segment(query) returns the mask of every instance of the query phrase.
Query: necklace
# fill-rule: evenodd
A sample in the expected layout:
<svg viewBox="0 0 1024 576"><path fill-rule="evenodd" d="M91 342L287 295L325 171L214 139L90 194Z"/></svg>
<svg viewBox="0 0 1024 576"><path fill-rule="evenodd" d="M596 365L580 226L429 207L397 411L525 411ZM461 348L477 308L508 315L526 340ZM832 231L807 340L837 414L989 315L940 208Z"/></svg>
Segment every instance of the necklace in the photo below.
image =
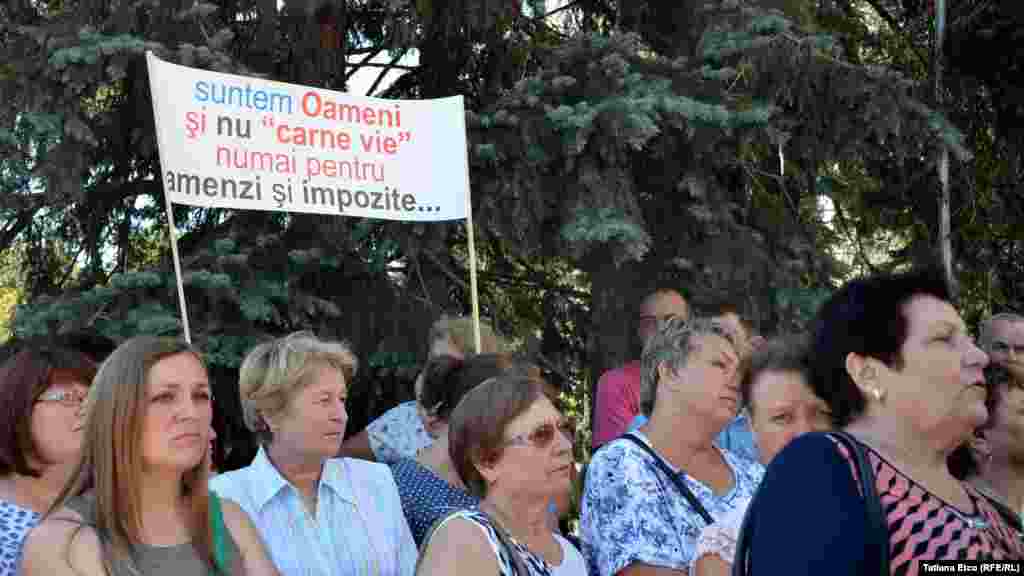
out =
<svg viewBox="0 0 1024 576"><path fill-rule="evenodd" d="M1016 513L1018 517L1018 526L1024 528L1024 507L1020 510L1014 510L1014 508L1007 500L997 493L988 481L980 477L975 480L973 486L977 491L991 500L1005 507L1007 511ZM1010 526L1011 530L1018 533L1019 540L1024 541L1024 531L1017 530L1014 526Z"/></svg>
<svg viewBox="0 0 1024 576"><path fill-rule="evenodd" d="M984 517L974 497L969 490L965 487L963 482L956 481L956 486L966 495L968 500L975 511L975 514L966 514L953 504L951 500L947 500L936 494L919 481L910 476L907 471L897 469L898 472L917 484L919 488L928 494L940 500L951 512L955 516L971 529L978 530L986 530L990 527L990 523ZM856 438L881 456L881 451L874 447L885 447L885 452L902 457L904 465L910 471L922 471L921 467L911 464L914 458L907 458L909 452L901 447L885 441L880 441L869 435L862 432L854 434ZM890 461L889 465L894 467Z"/></svg>

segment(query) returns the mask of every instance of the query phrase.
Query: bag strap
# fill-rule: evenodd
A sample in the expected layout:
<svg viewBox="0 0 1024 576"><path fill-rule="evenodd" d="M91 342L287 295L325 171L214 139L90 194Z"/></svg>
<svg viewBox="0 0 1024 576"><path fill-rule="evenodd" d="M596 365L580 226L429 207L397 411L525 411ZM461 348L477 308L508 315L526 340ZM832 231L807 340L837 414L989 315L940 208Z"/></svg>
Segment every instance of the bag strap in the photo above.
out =
<svg viewBox="0 0 1024 576"><path fill-rule="evenodd" d="M620 437L632 442L644 450L654 461L662 472L670 479L690 505L702 518L709 525L714 524L714 520L711 516L681 478L669 468L662 458L653 451L653 449L640 439L631 433L628 433Z"/></svg>
<svg viewBox="0 0 1024 576"><path fill-rule="evenodd" d="M888 528L877 491L874 472L860 444L846 432L840 431L826 433L845 447L851 455L856 473L856 481L860 484L865 503L865 512L867 517L868 545L876 548L879 559L879 572L881 576L889 576L889 541ZM750 550L753 518L761 492L759 488L755 493L744 516L737 541L736 552L731 572L732 576L750 576Z"/></svg>
<svg viewBox="0 0 1024 576"><path fill-rule="evenodd" d="M214 560L214 573L229 573L225 566L226 562L225 553L225 528L221 503L219 497L212 490L209 494L209 512L212 531L212 544Z"/></svg>
<svg viewBox="0 0 1024 576"><path fill-rule="evenodd" d="M861 487L865 503L865 509L867 517L867 526L870 534L867 540L869 544L874 546L879 559L880 575L889 576L890 572L889 563L890 559L889 534L888 527L877 490L874 471L861 444L853 437L844 431L836 430L828 434L839 441L848 451L853 459L856 468L857 480Z"/></svg>
<svg viewBox="0 0 1024 576"><path fill-rule="evenodd" d="M506 532L502 526L484 512L480 510L480 513L487 517L489 522L494 529L500 544L508 556L513 568L513 576L530 576L529 570L521 556L512 543L510 535Z"/></svg>

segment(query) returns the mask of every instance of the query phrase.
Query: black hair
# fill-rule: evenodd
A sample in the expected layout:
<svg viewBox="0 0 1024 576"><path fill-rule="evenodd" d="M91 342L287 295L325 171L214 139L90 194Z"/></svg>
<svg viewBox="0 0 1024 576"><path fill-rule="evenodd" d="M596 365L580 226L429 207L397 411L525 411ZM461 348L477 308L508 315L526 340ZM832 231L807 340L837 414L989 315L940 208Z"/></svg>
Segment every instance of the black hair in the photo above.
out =
<svg viewBox="0 0 1024 576"><path fill-rule="evenodd" d="M931 296L946 302L951 302L950 292L942 272L931 267L898 274L884 274L852 280L843 286L824 303L817 313L813 325L810 361L810 383L815 394L828 404L837 426L842 427L859 417L865 409L866 400L846 370L846 359L850 353L874 358L895 369L902 368L901 350L908 333L907 303L916 296Z"/></svg>
<svg viewBox="0 0 1024 576"><path fill-rule="evenodd" d="M500 374L513 365L512 357L504 354L485 354L471 356L464 360L446 355L439 356L429 361L424 370L424 381L418 402L429 412L440 419L447 420L453 409L467 392L482 382Z"/></svg>

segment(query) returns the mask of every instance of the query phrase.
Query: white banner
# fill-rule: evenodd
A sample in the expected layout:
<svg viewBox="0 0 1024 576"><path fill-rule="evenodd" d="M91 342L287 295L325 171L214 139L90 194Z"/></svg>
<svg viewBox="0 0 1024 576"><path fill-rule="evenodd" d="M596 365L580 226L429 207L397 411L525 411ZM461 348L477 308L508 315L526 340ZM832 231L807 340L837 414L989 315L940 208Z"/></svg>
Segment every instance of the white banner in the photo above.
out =
<svg viewBox="0 0 1024 576"><path fill-rule="evenodd" d="M394 220L427 221L465 219L469 186L463 97L459 96L434 100L391 100L366 97L279 82L194 69L165 62L147 53L164 190L171 202L198 206L345 215Z"/></svg>

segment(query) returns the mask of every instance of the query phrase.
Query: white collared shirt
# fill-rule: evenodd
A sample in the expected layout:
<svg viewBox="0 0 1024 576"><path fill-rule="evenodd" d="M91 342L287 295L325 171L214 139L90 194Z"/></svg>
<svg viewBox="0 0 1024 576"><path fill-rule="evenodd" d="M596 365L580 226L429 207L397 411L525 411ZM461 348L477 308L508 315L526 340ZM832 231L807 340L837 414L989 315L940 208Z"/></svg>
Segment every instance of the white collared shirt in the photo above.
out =
<svg viewBox="0 0 1024 576"><path fill-rule="evenodd" d="M211 479L208 486L221 497L234 501L252 518L272 559L283 576L411 576L414 572L418 553L402 511L399 495L389 468L382 464L347 458L325 459L318 491L316 518L311 518L297 489L286 480L268 459L261 447L252 464L242 469L222 474Z"/></svg>

